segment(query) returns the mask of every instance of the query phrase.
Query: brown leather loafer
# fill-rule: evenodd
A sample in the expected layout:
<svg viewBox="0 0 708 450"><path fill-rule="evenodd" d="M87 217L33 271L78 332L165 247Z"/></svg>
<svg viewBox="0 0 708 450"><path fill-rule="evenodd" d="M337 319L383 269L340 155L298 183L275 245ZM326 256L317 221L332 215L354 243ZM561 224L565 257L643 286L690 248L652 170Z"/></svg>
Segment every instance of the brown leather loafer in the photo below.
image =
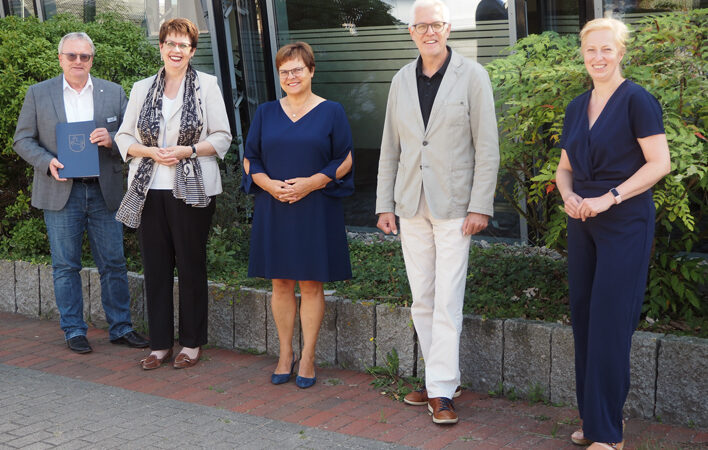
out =
<svg viewBox="0 0 708 450"><path fill-rule="evenodd" d="M453 400L443 397L438 397L429 399L428 406L428 411L432 414L433 422L437 424L456 424L459 420L454 408Z"/></svg>
<svg viewBox="0 0 708 450"><path fill-rule="evenodd" d="M140 362L144 370L150 370L158 368L165 362L169 361L172 356L173 352L171 347L167 352L163 358L159 358L155 355L151 354L147 357L142 359Z"/></svg>
<svg viewBox="0 0 708 450"><path fill-rule="evenodd" d="M415 406L422 406L427 405L429 400L426 389L421 389L419 390L413 391L408 394L404 397L404 403ZM459 385L453 395L453 398L458 398L461 394L462 389Z"/></svg>
<svg viewBox="0 0 708 450"><path fill-rule="evenodd" d="M184 353L179 353L175 359L173 366L175 369L179 369L191 367L197 364L200 359L202 351L200 346L197 356L193 359Z"/></svg>

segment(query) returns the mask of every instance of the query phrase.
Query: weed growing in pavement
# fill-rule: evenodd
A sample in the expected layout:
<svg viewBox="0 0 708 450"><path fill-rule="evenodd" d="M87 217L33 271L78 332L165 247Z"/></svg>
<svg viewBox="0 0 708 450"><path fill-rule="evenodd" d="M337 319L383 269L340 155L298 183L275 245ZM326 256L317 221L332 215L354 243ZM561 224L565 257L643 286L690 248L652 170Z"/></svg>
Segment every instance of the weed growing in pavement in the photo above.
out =
<svg viewBox="0 0 708 450"><path fill-rule="evenodd" d="M571 417L573 418L569 418L563 419L558 422L559 424L568 425L579 425L580 423L580 419L577 417Z"/></svg>
<svg viewBox="0 0 708 450"><path fill-rule="evenodd" d="M539 383L534 383L530 388L526 396L528 402L533 404L542 402L545 404L549 404L549 402L546 398L545 391Z"/></svg>
<svg viewBox="0 0 708 450"><path fill-rule="evenodd" d="M257 356L260 355L264 354L267 352L252 348L238 348L236 349L240 352L245 353Z"/></svg>
<svg viewBox="0 0 708 450"><path fill-rule="evenodd" d="M381 423L387 423L387 421L383 409L380 410L379 418L378 422Z"/></svg>
<svg viewBox="0 0 708 450"><path fill-rule="evenodd" d="M550 417L545 415L536 415L538 416L533 416L533 419L541 422L550 420Z"/></svg>
<svg viewBox="0 0 708 450"><path fill-rule="evenodd" d="M218 393L224 393L225 391L225 389L213 386L210 386L206 389L214 391Z"/></svg>
<svg viewBox="0 0 708 450"><path fill-rule="evenodd" d="M518 394L516 392L514 387L511 387L505 394L506 398L511 401L515 401L519 399L520 398Z"/></svg>
<svg viewBox="0 0 708 450"><path fill-rule="evenodd" d="M422 379L416 377L399 375L399 359L397 351L394 347L386 356L385 365L379 366L367 367L366 372L374 377L370 384L376 388L381 390L382 394L398 401L403 401L404 396L412 391L418 389L422 386Z"/></svg>
<svg viewBox="0 0 708 450"><path fill-rule="evenodd" d="M498 383L494 389L488 391L488 395L492 397L502 397L503 395L503 384L502 382L498 382Z"/></svg>
<svg viewBox="0 0 708 450"><path fill-rule="evenodd" d="M328 385L334 386L339 385L343 383L341 379L337 378L327 378L324 383Z"/></svg>
<svg viewBox="0 0 708 450"><path fill-rule="evenodd" d="M549 406L560 407L564 406L564 404L560 402L552 403L546 397L545 391L542 386L538 383L529 386L528 392L524 395L517 393L514 387L507 389L506 390L502 382L499 382L494 389L488 390L489 397L504 398L511 401L525 400L531 404L542 403Z"/></svg>
<svg viewBox="0 0 708 450"><path fill-rule="evenodd" d="M554 439L556 437L559 429L559 425L556 421L553 426L551 430L551 435Z"/></svg>

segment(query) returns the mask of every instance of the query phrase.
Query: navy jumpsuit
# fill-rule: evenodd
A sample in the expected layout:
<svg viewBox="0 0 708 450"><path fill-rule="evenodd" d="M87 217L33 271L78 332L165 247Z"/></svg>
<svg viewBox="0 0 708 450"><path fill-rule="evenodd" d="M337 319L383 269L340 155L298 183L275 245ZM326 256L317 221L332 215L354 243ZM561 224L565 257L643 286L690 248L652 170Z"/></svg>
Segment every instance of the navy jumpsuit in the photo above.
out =
<svg viewBox="0 0 708 450"><path fill-rule="evenodd" d="M654 232L655 212L651 191L649 190L582 222L578 219L568 218L568 272L572 327L574 336L577 400L585 438L597 442L622 442L622 413L630 383L629 361L632 335L638 323L647 282L648 268ZM583 198L602 196L629 178L646 162L637 139L664 133L661 107L657 100L643 88L626 79L614 92L590 130L587 112L591 90L577 97L567 106L560 146L567 152L572 169L573 191Z"/></svg>

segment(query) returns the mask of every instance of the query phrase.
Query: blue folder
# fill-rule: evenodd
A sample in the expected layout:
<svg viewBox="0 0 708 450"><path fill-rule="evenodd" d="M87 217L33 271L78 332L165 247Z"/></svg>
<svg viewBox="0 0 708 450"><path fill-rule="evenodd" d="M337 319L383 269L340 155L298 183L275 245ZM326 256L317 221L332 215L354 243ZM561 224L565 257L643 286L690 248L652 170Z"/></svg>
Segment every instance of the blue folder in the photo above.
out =
<svg viewBox="0 0 708 450"><path fill-rule="evenodd" d="M60 123L56 125L57 152L57 158L65 167L58 170L59 176L63 178L94 177L100 174L99 168L98 149L97 144L90 142L89 135L96 128L95 121L89 121L66 123Z"/></svg>

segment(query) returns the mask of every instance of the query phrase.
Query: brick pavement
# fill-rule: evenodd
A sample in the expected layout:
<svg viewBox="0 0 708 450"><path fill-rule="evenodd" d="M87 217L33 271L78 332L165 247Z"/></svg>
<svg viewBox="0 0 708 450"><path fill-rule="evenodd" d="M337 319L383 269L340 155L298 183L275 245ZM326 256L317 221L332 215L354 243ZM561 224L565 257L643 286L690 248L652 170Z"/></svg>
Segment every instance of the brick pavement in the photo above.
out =
<svg viewBox="0 0 708 450"><path fill-rule="evenodd" d="M505 448L578 449L568 441L568 436L577 426L577 412L573 409L490 397L486 394L466 391L455 402L461 421L457 426L436 426L422 407L412 407L388 399L370 386L371 377L357 372L331 368L318 368L318 382L312 389L300 390L292 382L278 386L270 385L269 378L276 361L271 357L209 347L196 367L175 371L169 365L153 371L141 371L137 362L147 351L111 345L106 330L90 328L87 335L95 351L87 355L74 354L67 349L57 322L30 319L16 314L0 313L0 377L7 378L8 371L24 369L9 388L0 387L0 446L45 448L54 446L95 448L180 447L216 446L229 447L327 448L338 446L350 448L409 446L428 448L467 448L482 449ZM693 429L632 418L626 428L627 449L690 448L708 449L708 430ZM16 407L5 406L15 391L34 392L25 402L15 402ZM86 414L96 408L98 414L88 414L91 421L87 427L76 415L82 411ZM54 401L59 407L45 408L42 404ZM138 432L129 425L131 420L140 425ZM136 435L134 444L124 437ZM39 419L23 422L22 416Z"/></svg>

